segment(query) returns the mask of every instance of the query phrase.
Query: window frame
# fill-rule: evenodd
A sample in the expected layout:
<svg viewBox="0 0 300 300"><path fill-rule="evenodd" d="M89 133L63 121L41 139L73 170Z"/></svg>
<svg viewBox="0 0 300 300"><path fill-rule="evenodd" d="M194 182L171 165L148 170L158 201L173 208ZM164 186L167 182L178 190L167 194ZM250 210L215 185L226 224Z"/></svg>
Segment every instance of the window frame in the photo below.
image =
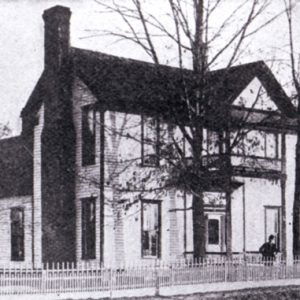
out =
<svg viewBox="0 0 300 300"><path fill-rule="evenodd" d="M159 200L150 200L142 199L140 204L141 206L141 257L144 258L155 258L159 259L161 256L161 201ZM155 255L145 255L143 245L144 222L144 207L145 203L147 205L157 205L158 213L158 218L157 222L158 226L157 233L157 243L158 241L157 250L157 254Z"/></svg>
<svg viewBox="0 0 300 300"><path fill-rule="evenodd" d="M216 130L213 130L209 128L206 128L206 151L208 156L213 156L220 155L222 152L222 145L221 141L222 137L221 138L221 133ZM209 144L211 143L211 139L212 137L216 137L216 139L212 142L215 142L215 145ZM215 151L213 153L212 150L214 150L209 148L211 147L215 147ZM203 135L204 137L204 134Z"/></svg>
<svg viewBox="0 0 300 300"><path fill-rule="evenodd" d="M96 110L94 106L94 105L89 104L81 107L81 158L82 166L86 166L95 165L96 161ZM91 137L87 137L87 133L89 129L89 119L88 121L90 111L92 111L93 118L92 123L93 121L92 127L93 125L93 136ZM92 141L88 141L88 139L92 139ZM89 147L87 146L92 146L93 147ZM89 145L86 144L89 143Z"/></svg>
<svg viewBox="0 0 300 300"><path fill-rule="evenodd" d="M232 155L240 157L249 157L273 160L279 160L282 158L281 155L281 149L279 149L280 145L279 138L280 140L280 132L269 131L256 129L252 129L250 130L246 130L246 133L239 133L243 135L240 141L242 145L242 153L237 153L239 152L234 150L235 148L232 149ZM245 147L246 149L247 144L245 141L246 137L247 139L247 134L254 131L258 131L263 133L263 145L264 149L263 150L264 154L262 155L258 155L248 154L247 155ZM268 146L267 148L268 143L267 139L268 135L273 135L274 137L275 148L274 151L275 155L273 156L269 155L268 152Z"/></svg>
<svg viewBox="0 0 300 300"><path fill-rule="evenodd" d="M217 218L208 218L207 223L207 241L208 245L214 245L212 246L220 245L221 241L221 223L219 219ZM210 228L209 226L211 222L217 222L217 242L210 242L210 236L211 238L210 232Z"/></svg>
<svg viewBox="0 0 300 300"><path fill-rule="evenodd" d="M157 167L159 166L160 156L160 121L159 117L155 116L155 117L143 115L142 113L141 118L141 165L145 167ZM155 142L155 152L154 154L150 154L149 157L152 156L154 157L154 162L149 162L146 160L145 153L145 145L148 143L144 140L146 139L145 134L145 130L146 120L150 118L156 122L155 135L156 139Z"/></svg>
<svg viewBox="0 0 300 300"><path fill-rule="evenodd" d="M10 225L11 233L10 231L11 241L11 261L24 261L25 259L25 219L25 211L24 207L23 207L17 206L19 207L12 207L10 210ZM14 211L21 212L22 214L22 222L20 228L19 227L21 233L14 234L13 231L13 217L12 219L13 213ZM13 242L15 238L19 239L21 237L21 256L20 254L16 256L14 254L16 251L12 248L14 248L15 243ZM18 242L16 242L16 245L18 245ZM20 250L18 251L19 253L20 251Z"/></svg>
<svg viewBox="0 0 300 300"><path fill-rule="evenodd" d="M82 198L81 201L81 256L82 260L87 260L96 259L96 197L89 197L85 198ZM87 223L85 220L91 215L85 215L85 213L88 206L89 213L90 211L90 204L93 203L93 212L94 216L93 223L93 232L91 233L87 233ZM87 249L88 245L87 239L90 235L88 234L93 235L93 247L91 250Z"/></svg>
<svg viewBox="0 0 300 300"><path fill-rule="evenodd" d="M276 210L277 212L277 219L278 225L277 223L278 229L277 236L275 237L276 239L276 245L278 250L281 251L282 245L281 246L282 240L282 216L281 211L282 207L280 206L275 206L265 205L264 208L264 234L265 242L269 241L268 240L267 225L267 210Z"/></svg>

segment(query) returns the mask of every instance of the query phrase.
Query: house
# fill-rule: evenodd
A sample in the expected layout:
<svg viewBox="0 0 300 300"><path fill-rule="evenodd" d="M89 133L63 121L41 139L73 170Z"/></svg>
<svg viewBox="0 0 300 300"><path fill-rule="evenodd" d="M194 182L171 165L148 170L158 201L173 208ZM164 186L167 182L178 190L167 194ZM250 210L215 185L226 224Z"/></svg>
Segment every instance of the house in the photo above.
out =
<svg viewBox="0 0 300 300"><path fill-rule="evenodd" d="M184 117L185 111L178 101L181 90L178 86L179 69L166 66L156 66L152 64L71 47L69 25L71 14L68 8L56 5L43 13L45 24L45 65L44 70L22 112L22 131L20 136L1 140L0 145L0 233L0 264L8 263L17 265L32 264L37 267L43 262L66 262L87 261L92 264L117 264L158 259L166 260L191 256L193 252L192 196L184 190L172 188L156 190L163 173L157 164L162 163L157 159L159 139L170 139L170 132L175 132L174 136L184 141L177 129L168 124L171 106ZM207 112L210 122L204 130L204 157L209 163L215 160L220 151L218 132L222 124L222 113L219 109L222 103L226 103L231 115L239 120L247 117L242 128L243 134L232 151L232 197L227 209L221 182L217 180L206 188L204 194L207 236L207 252L212 255L225 253L227 243L225 227L226 214L230 213L233 253L255 253L270 234L275 234L278 247L292 257L292 212L295 174L295 110L282 88L266 65L260 61L209 73L212 88L209 92L211 110ZM189 85L194 83L189 71L185 71ZM189 153L188 145L184 150Z"/></svg>

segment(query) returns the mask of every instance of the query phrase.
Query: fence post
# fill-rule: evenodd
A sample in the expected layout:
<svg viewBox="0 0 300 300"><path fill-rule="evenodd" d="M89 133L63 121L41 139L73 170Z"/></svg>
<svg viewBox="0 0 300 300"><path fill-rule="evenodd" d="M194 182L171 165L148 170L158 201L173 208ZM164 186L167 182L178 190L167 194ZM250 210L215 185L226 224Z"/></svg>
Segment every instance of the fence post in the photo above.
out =
<svg viewBox="0 0 300 300"><path fill-rule="evenodd" d="M248 281L249 277L248 272L248 264L246 256L244 256L244 262L243 266L245 274L245 276L244 280L247 281Z"/></svg>
<svg viewBox="0 0 300 300"><path fill-rule="evenodd" d="M109 268L109 278L110 292L110 299L112 299L113 289L113 283L112 272L112 268Z"/></svg>
<svg viewBox="0 0 300 300"><path fill-rule="evenodd" d="M157 259L155 262L155 273L154 271L155 279L155 296L159 296L159 267Z"/></svg>

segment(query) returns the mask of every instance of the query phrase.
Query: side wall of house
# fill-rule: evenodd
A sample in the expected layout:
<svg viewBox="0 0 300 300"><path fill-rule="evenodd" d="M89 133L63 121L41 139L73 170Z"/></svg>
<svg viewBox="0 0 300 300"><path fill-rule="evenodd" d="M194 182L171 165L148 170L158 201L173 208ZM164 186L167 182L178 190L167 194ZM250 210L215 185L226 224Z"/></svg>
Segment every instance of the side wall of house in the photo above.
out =
<svg viewBox="0 0 300 300"><path fill-rule="evenodd" d="M32 260L32 196L24 196L20 197L6 198L0 199L0 261L0 265L5 266L9 265L13 267L31 266ZM17 207L24 209L24 261L12 261L11 258L11 209Z"/></svg>
<svg viewBox="0 0 300 300"><path fill-rule="evenodd" d="M96 259L94 262L100 262L100 235L99 231L100 225L100 207L99 188L97 184L99 182L100 174L99 147L100 141L99 118L99 114L97 114L98 123L96 122L96 154L95 164L90 166L82 166L82 107L96 102L96 100L83 83L79 80L75 79L73 87L73 116L76 135L76 190L75 194L76 200L76 257L77 261L81 261L82 257L82 245L81 241L82 237L82 203L83 199L93 197L97 200L95 201L96 207L95 206L96 229Z"/></svg>
<svg viewBox="0 0 300 300"><path fill-rule="evenodd" d="M41 137L43 128L44 120L44 106L43 104L37 115L38 123L34 128L33 156L33 218L33 228L32 233L33 237L33 241L34 265L39 266L42 262L42 185L41 181L42 177L42 169L41 146Z"/></svg>
<svg viewBox="0 0 300 300"><path fill-rule="evenodd" d="M98 264L102 262L106 265L113 265L115 260L114 233L114 223L112 210L110 205L104 205L104 219L102 223L100 219L101 219L100 180L100 143L100 112L96 111L95 118L95 164L84 166L82 164L82 108L87 105L95 104L97 100L82 81L75 79L73 89L73 116L76 135L76 210L76 257L77 261L84 261L93 264ZM95 222L96 236L95 240L96 258L90 260L82 259L82 202L89 198L95 198ZM104 195L108 203L112 203L112 193L111 188L105 188ZM101 257L101 246L103 243L103 257ZM101 239L101 225L103 231L102 242Z"/></svg>
<svg viewBox="0 0 300 300"><path fill-rule="evenodd" d="M116 253L116 263L124 263L128 264L138 261L142 263L152 263L157 258L153 257L143 258L142 251L142 201L150 201L159 205L161 213L160 220L160 243L159 257L164 260L173 259L182 256L181 246L183 242L182 235L180 235L180 221L177 217L182 214L183 200L179 205L175 190L170 190L160 189L159 183L163 175L159 168L142 166L141 161L142 154L141 141L141 115L136 115L109 111L105 113L105 183L106 189L110 189L110 196L113 201L112 214L114 222L114 237ZM108 207L112 202L106 199ZM161 159L160 164L165 164Z"/></svg>
<svg viewBox="0 0 300 300"><path fill-rule="evenodd" d="M232 199L232 234L233 252L258 252L259 248L266 240L266 208L276 208L281 209L281 189L280 180L272 180L266 179L241 177L236 179L244 184L234 191Z"/></svg>
<svg viewBox="0 0 300 300"><path fill-rule="evenodd" d="M286 173L287 177L286 184L285 196L286 204L286 230L287 234L286 239L287 261L292 261L293 257L293 210L294 196L295 176L295 152L297 137L295 134L286 134Z"/></svg>
<svg viewBox="0 0 300 300"><path fill-rule="evenodd" d="M76 172L77 176L76 185L76 254L78 262L82 260L82 241L82 202L86 198L94 197L96 201L96 259L90 260L89 263L101 263L101 243L103 243L103 260L105 265L128 263L141 260L142 256L141 200L149 200L161 204L160 257L164 260L177 257L182 254L179 241L181 237L178 222L178 214L183 215L182 211L177 211L178 206L176 200L175 191L155 193L149 191L157 185L156 176L156 168L146 167L141 167L141 116L109 111L105 111L102 122L99 110L99 105L101 111L101 100L97 105L95 128L96 139L95 164L87 166L82 166L82 107L88 105L96 103L96 99L89 90L79 79L75 79L73 90L73 116L76 135ZM100 187L101 153L101 124L104 120L104 217L101 222L101 192ZM139 189L139 184L142 184L147 177L147 186L143 194ZM104 227L101 242L101 226ZM154 261L148 258L142 261L150 262ZM128 192L128 186L133 188Z"/></svg>

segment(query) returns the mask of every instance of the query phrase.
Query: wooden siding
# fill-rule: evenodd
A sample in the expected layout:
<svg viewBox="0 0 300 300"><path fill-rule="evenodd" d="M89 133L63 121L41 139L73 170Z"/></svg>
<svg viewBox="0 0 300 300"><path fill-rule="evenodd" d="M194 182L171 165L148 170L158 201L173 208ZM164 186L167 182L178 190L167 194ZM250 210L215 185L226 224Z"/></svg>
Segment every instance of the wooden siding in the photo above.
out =
<svg viewBox="0 0 300 300"><path fill-rule="evenodd" d="M42 174L41 167L42 169L41 152L41 137L44 121L44 106L42 105L37 115L38 123L34 128L33 156L33 213L32 211L33 219L33 228L32 232L33 242L33 260L34 265L39 266L42 262L42 243L41 245L42 237L42 226L41 228L42 220L42 213L41 209L42 201L42 187L41 182Z"/></svg>
<svg viewBox="0 0 300 300"><path fill-rule="evenodd" d="M24 196L22 197L6 198L0 199L0 265L10 265L13 267L21 267L25 265L31 265L32 261L32 196ZM11 209L15 207L20 207L24 209L24 251L25 249L24 261L11 261L11 224L10 217Z"/></svg>

